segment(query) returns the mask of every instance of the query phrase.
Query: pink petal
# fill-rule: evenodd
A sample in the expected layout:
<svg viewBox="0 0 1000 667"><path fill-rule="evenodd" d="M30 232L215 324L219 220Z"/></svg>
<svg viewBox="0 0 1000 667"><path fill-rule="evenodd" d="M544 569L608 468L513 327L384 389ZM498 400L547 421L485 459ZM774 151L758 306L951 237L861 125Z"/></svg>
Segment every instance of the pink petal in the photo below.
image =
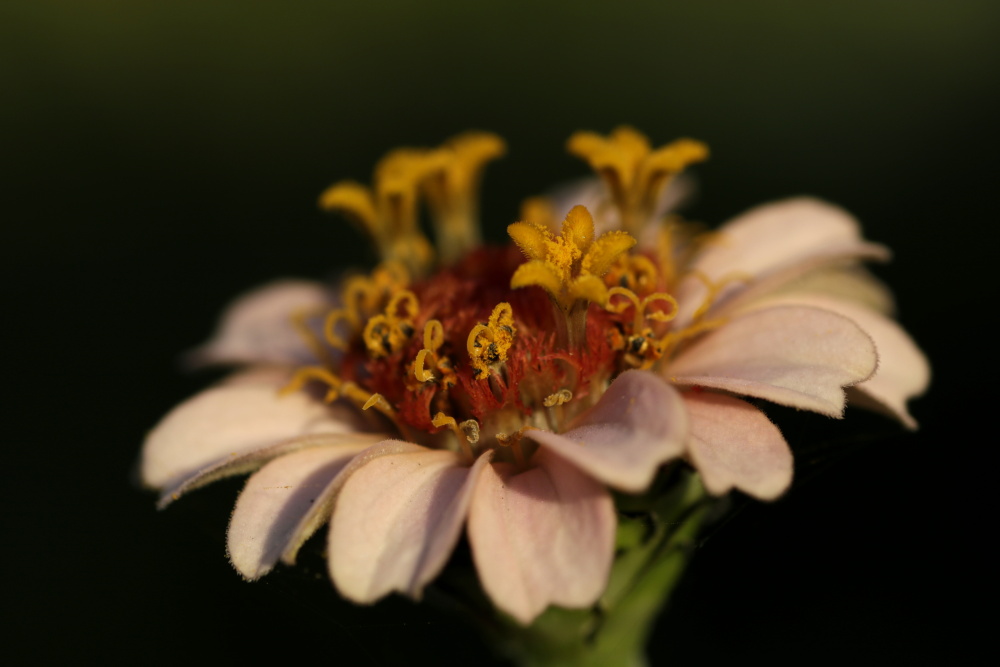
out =
<svg viewBox="0 0 1000 667"><path fill-rule="evenodd" d="M612 486L628 491L639 492L647 488L661 463L682 455L687 434L687 415L678 392L652 373L634 370L623 373L613 382L594 407L577 420L567 432L558 434L542 430L528 430L525 434L592 476Z"/></svg>
<svg viewBox="0 0 1000 667"><path fill-rule="evenodd" d="M930 368L926 357L902 328L892 320L857 303L818 294L790 294L768 300L760 305L791 304L818 307L841 314L854 322L874 340L878 353L878 368L872 377L852 387L852 400L890 414L900 420L907 428L915 429L917 424L906 408L907 400L924 393L930 381Z"/></svg>
<svg viewBox="0 0 1000 667"><path fill-rule="evenodd" d="M419 599L423 588L445 565L459 538L476 482L492 456L492 451L482 455L471 468L464 464L461 456L451 451L418 448L410 451L376 458L355 470L344 484L336 504L330 532L329 561L331 576L342 595L356 602L370 603L396 590Z"/></svg>
<svg viewBox="0 0 1000 667"><path fill-rule="evenodd" d="M729 275L742 274L750 278L750 283L734 283L722 290L715 302L718 306L737 294L764 293L810 270L832 263L859 258L886 259L889 253L883 246L863 241L857 221L844 210L822 201L802 197L759 206L723 225L719 231L719 238L710 243L690 266L716 282ZM675 294L679 303L679 312L674 327L686 326L707 295L703 281L689 275L680 284Z"/></svg>
<svg viewBox="0 0 1000 667"><path fill-rule="evenodd" d="M343 404L327 405L302 391L279 397L278 390L281 385L264 382L238 382L210 388L174 408L149 434L143 446L141 469L144 484L154 488L168 487L221 458L269 446L296 436L314 433L342 433L357 430L358 422L354 410Z"/></svg>
<svg viewBox="0 0 1000 667"><path fill-rule="evenodd" d="M596 602L606 586L613 557L616 516L610 495L597 481L541 448L532 459L533 468L520 472L511 464L493 464L485 469L475 489L469 518L468 533L481 583L496 606L523 624L528 624L551 604L574 608L588 607Z"/></svg>
<svg viewBox="0 0 1000 667"><path fill-rule="evenodd" d="M297 280L284 280L268 284L242 296L227 307L211 340L189 354L188 360L192 365L201 366L210 364L255 363L305 364L316 362L315 356L292 324L292 315L300 311L321 311L331 309L333 301L330 291L319 283Z"/></svg>
<svg viewBox="0 0 1000 667"><path fill-rule="evenodd" d="M355 455L364 448L365 443L333 447L314 447L300 450L273 460L250 477L237 502L229 526L227 541L229 556L234 567L248 580L257 579L271 570L291 538L293 530L320 492Z"/></svg>
<svg viewBox="0 0 1000 667"><path fill-rule="evenodd" d="M708 392L686 392L683 396L690 416L691 430L688 453L693 464L700 473L706 489L713 494L722 495L734 487L758 498L766 500L774 499L783 493L791 483L793 470L792 453L777 427L759 410L740 399Z"/></svg>
<svg viewBox="0 0 1000 667"><path fill-rule="evenodd" d="M841 417L846 400L842 388L868 379L876 369L877 357L873 341L849 319L828 311L810 307L782 306L755 311L736 317L683 351L667 368L666 373L672 382L684 385L697 385L765 399L793 407L811 410L835 417Z"/></svg>
<svg viewBox="0 0 1000 667"><path fill-rule="evenodd" d="M158 509L163 509L181 496L218 480L254 471L272 460L305 448L328 447L363 449L385 438L380 434L357 433L329 434L322 433L295 437L267 446L251 450L242 454L232 453L219 459L188 476L179 478L175 483L163 489L157 504Z"/></svg>
<svg viewBox="0 0 1000 667"><path fill-rule="evenodd" d="M378 457L425 451L421 446L398 440L384 439L359 453L348 464L326 487L322 489L311 506L303 515L294 530L281 557L284 563L294 565L299 549L308 539L329 520L342 487L355 471Z"/></svg>
<svg viewBox="0 0 1000 667"><path fill-rule="evenodd" d="M888 316L895 314L895 302L892 294L887 286L861 266L846 266L812 271L784 285L764 298L809 295L823 296L864 306Z"/></svg>

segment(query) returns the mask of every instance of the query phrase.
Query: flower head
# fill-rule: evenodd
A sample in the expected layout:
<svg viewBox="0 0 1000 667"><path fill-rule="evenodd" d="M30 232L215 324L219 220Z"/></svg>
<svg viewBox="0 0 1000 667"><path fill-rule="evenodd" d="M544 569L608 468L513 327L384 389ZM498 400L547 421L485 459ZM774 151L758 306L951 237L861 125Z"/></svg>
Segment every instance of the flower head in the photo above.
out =
<svg viewBox="0 0 1000 667"><path fill-rule="evenodd" d="M254 470L233 512L228 541L232 564L249 580L263 575L280 560L291 564L303 542L328 520L330 577L345 597L370 603L395 590L416 598L441 571L465 528L481 583L496 607L527 624L548 606L589 607L602 596L614 558L618 517L610 490L644 493L665 463L696 468L709 492L721 495L734 488L764 500L779 496L792 482L792 453L777 427L742 395L840 418L846 403L845 391L914 427L905 400L922 392L928 380L927 361L886 313L884 292L855 263L887 256L884 248L864 241L850 215L818 200L795 199L759 207L706 236L658 210L665 190L680 170L708 156L703 144L686 139L655 150L638 132L624 127L606 138L588 132L572 136L569 149L590 163L605 183L597 220L585 206L570 207L556 235L549 207L536 201L525 209L536 216L508 226L513 245L480 247L476 196L483 165L503 152L503 143L490 133L467 133L434 150L396 150L378 164L372 189L351 182L334 185L321 196L322 207L342 212L369 233L383 260L372 272L347 279L335 291L299 282L273 284L236 303L225 316L218 337L197 353L201 362L261 362L177 407L149 434L141 467L147 485L163 490L162 505L215 478ZM430 208L438 243L432 245L417 224L421 200Z"/></svg>

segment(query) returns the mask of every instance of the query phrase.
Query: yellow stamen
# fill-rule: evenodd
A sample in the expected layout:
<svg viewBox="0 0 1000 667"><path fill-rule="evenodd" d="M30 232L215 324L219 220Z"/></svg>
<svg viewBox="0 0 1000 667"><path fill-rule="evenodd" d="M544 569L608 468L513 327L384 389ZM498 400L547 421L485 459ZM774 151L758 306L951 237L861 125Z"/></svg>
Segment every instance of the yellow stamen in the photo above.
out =
<svg viewBox="0 0 1000 667"><path fill-rule="evenodd" d="M444 334L443 325L440 320L432 319L426 322L423 335L424 347L431 351L436 351L444 344Z"/></svg>
<svg viewBox="0 0 1000 667"><path fill-rule="evenodd" d="M512 434L509 435L502 432L495 433L496 443L503 447L510 447L516 464L520 467L525 467L527 460L523 452L521 441L525 432L536 428L530 425L522 427Z"/></svg>
<svg viewBox="0 0 1000 667"><path fill-rule="evenodd" d="M727 318L718 318L710 320L704 320L693 324L679 330L670 332L664 336L658 341L662 349L662 354L667 355L673 352L681 342L705 332L713 330L721 326L727 322Z"/></svg>
<svg viewBox="0 0 1000 667"><path fill-rule="evenodd" d="M397 352L408 342L414 331L413 318L420 309L415 294L409 290L400 290L391 297L383 313L370 318L364 328L363 339L370 355L374 358L381 358Z"/></svg>
<svg viewBox="0 0 1000 667"><path fill-rule="evenodd" d="M291 318L292 324L296 331L304 341L319 361L328 365L332 362L329 352L322 343L322 341L316 334L310 326L308 320L311 317L319 315L323 312L313 308L311 309L308 308L299 310L292 314Z"/></svg>
<svg viewBox="0 0 1000 667"><path fill-rule="evenodd" d="M605 283L608 287L619 286L630 290L638 294L646 294L657 288L659 281L659 270L650 258L641 254L622 254L614 263L609 271L605 276Z"/></svg>
<svg viewBox="0 0 1000 667"><path fill-rule="evenodd" d="M329 313L325 320L323 330L325 338L330 345L338 349L345 350L349 348L349 343L337 334L335 330L336 326L342 321L352 322L348 311L344 309L338 309Z"/></svg>
<svg viewBox="0 0 1000 667"><path fill-rule="evenodd" d="M456 421L453 417L449 416L442 412L438 412L430 422L437 428L447 427L451 428L459 445L470 460L473 458L473 452L470 446L478 443L480 432L479 423L472 419L466 420L460 423Z"/></svg>
<svg viewBox="0 0 1000 667"><path fill-rule="evenodd" d="M425 369L426 357L434 354L431 350L424 348L418 352L413 365L413 375L420 383L432 381L436 378L431 371Z"/></svg>
<svg viewBox="0 0 1000 667"><path fill-rule="evenodd" d="M742 272L735 272L725 275L717 281L714 281L703 272L695 270L688 273L700 281L706 286L707 292L702 302L692 316L692 321L697 322L705 315L712 306L720 294L726 287L735 282L749 282L753 279L749 274Z"/></svg>
<svg viewBox="0 0 1000 667"><path fill-rule="evenodd" d="M471 330L467 340L467 350L473 367L476 371L476 379L484 379L488 377L490 369L496 367L507 360L507 353L512 345L516 331L511 306L506 302L502 302L493 309L486 325L478 324Z"/></svg>
<svg viewBox="0 0 1000 667"><path fill-rule="evenodd" d="M284 396L299 390L310 380L317 380L326 384L329 388L324 400L330 403L340 397L340 391L343 385L343 381L326 368L315 366L307 366L297 369L289 383L279 390L279 396Z"/></svg>
<svg viewBox="0 0 1000 667"><path fill-rule="evenodd" d="M625 352L624 360L631 366L645 369L650 367L662 357L664 347L662 341L656 339L653 327L647 325L647 321L660 322L668 322L676 317L679 305L671 295L661 292L651 294L641 299L632 291L621 287L614 287L609 290L609 299L606 309L615 313L623 313L631 306L634 310L634 317L626 341L619 338L617 348ZM671 307L669 312L650 309L654 303L669 303ZM626 301L613 301L616 296L625 297Z"/></svg>
<svg viewBox="0 0 1000 667"><path fill-rule="evenodd" d="M446 357L439 357L438 352L444 342L444 333L442 324L439 320L433 319L426 322L423 334L424 348L419 351L412 365L412 372L417 381L421 383L434 381L436 377L428 367L439 370L442 375L441 384L448 387L453 386L456 382L455 376L450 360Z"/></svg>
<svg viewBox="0 0 1000 667"><path fill-rule="evenodd" d="M573 394L570 390L564 388L555 393L548 396L543 400L543 405L546 407L553 407L562 405L572 400Z"/></svg>

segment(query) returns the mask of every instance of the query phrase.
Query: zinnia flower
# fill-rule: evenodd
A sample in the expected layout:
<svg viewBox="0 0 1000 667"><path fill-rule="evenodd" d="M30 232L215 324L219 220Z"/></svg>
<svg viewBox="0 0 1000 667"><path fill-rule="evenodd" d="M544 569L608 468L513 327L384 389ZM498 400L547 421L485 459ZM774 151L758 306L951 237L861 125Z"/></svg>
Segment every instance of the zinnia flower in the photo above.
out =
<svg viewBox="0 0 1000 667"><path fill-rule="evenodd" d="M303 281L276 282L240 299L225 313L217 336L192 355L197 362L251 365L172 410L148 436L141 461L144 482L163 492L161 505L223 476L253 471L235 506L228 535L229 558L243 577L256 580L281 560L292 564L302 543L329 520L330 577L345 598L368 604L396 590L415 598L442 571L465 528L482 586L497 607L525 625L550 605L585 609L603 593L614 558L617 515L610 488L628 494L645 492L665 462L694 466L710 493L721 495L735 488L760 499L773 499L789 488L793 455L775 424L741 395L841 418L847 399L881 410L915 428L905 403L927 387L928 363L907 335L890 318L891 298L857 263L887 257L886 248L863 240L853 217L832 205L803 197L758 207L706 235L664 213L677 174L708 155L704 144L684 139L653 151L643 135L622 127L607 137L580 132L570 139L569 151L587 160L602 179L525 205L522 220L508 226L513 245L481 248L476 195L484 164L504 151L501 140L485 132L460 135L436 150L396 150L378 163L372 188L345 181L322 194L321 206L344 213L371 237L383 260L370 274L351 276L334 289ZM437 243L432 246L417 224L421 202L430 210Z"/></svg>

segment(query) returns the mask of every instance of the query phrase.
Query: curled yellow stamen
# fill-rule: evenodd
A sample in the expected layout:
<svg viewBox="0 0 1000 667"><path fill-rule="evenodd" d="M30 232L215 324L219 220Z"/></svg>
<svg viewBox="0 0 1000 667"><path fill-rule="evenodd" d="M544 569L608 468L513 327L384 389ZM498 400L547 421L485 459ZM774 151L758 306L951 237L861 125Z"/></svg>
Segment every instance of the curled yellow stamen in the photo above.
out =
<svg viewBox="0 0 1000 667"><path fill-rule="evenodd" d="M413 365L413 373L415 378L420 382L424 382L433 381L435 378L434 374L425 368L426 357L434 353L430 350L425 348L419 351Z"/></svg>
<svg viewBox="0 0 1000 667"><path fill-rule="evenodd" d="M662 349L662 354L669 354L682 342L698 335L715 329L726 323L727 318L718 318L714 319L701 321L679 330L670 332L664 336L658 341Z"/></svg>
<svg viewBox="0 0 1000 667"><path fill-rule="evenodd" d="M363 339L370 355L374 358L381 358L397 352L407 343L414 330L412 318L417 314L419 307L416 296L410 290L401 290L391 297L384 313L370 318L364 328Z"/></svg>
<svg viewBox="0 0 1000 667"><path fill-rule="evenodd" d="M502 302L493 309L486 325L478 324L471 330L467 340L467 350L473 367L476 371L475 377L480 380L488 377L490 368L495 367L507 360L507 353L512 345L516 331L512 309L509 303Z"/></svg>
<svg viewBox="0 0 1000 667"><path fill-rule="evenodd" d="M421 383L430 382L437 379L432 369L435 369L441 373L441 385L452 386L456 382L451 362L447 357L439 357L438 351L444 343L444 334L442 322L433 318L425 323L423 336L424 348L419 351L412 365L412 372L416 380Z"/></svg>
<svg viewBox="0 0 1000 667"><path fill-rule="evenodd" d="M308 366L297 369L290 381L284 387L279 390L279 395L284 396L299 390L310 380L317 380L326 384L329 388L324 400L331 402L337 399L340 395L340 391L343 385L343 381L326 368L315 366Z"/></svg>
<svg viewBox="0 0 1000 667"><path fill-rule="evenodd" d="M524 467L527 460L523 452L521 441L525 432L536 428L532 426L523 426L512 434L508 434L501 432L495 433L495 438L498 445L510 448L514 457L516 464L520 467Z"/></svg>
<svg viewBox="0 0 1000 667"><path fill-rule="evenodd" d="M331 360L329 352L323 345L321 340L316 334L308 321L310 317L321 315L322 311L312 308L306 308L294 312L291 317L292 324L298 334L304 341L319 361L330 364Z"/></svg>
<svg viewBox="0 0 1000 667"><path fill-rule="evenodd" d="M731 284L735 282L750 282L753 278L749 275L742 272L735 272L728 274L717 281L714 281L701 271L694 270L689 274L701 281L706 287L707 292L702 302L692 316L692 321L697 322L705 315L712 306L722 291Z"/></svg>
<svg viewBox="0 0 1000 667"><path fill-rule="evenodd" d="M344 309L338 309L329 313L325 320L323 331L325 339L331 346L345 351L349 346L348 341L338 335L335 330L336 326L342 321L351 322L351 318L348 311Z"/></svg>
<svg viewBox="0 0 1000 667"><path fill-rule="evenodd" d="M570 390L564 388L555 393L548 396L543 400L543 405L546 407L553 407L562 405L572 400L573 394Z"/></svg>
<svg viewBox="0 0 1000 667"><path fill-rule="evenodd" d="M647 294L658 287L660 279L660 272L655 263L647 256L640 254L621 254L603 279L608 288L616 286L628 289L639 294Z"/></svg>
<svg viewBox="0 0 1000 667"><path fill-rule="evenodd" d="M480 436L480 428L478 422L472 419L466 420L460 423L456 421L453 417L449 416L442 412L438 412L430 422L437 428L448 427L452 429L458 443L470 461L473 457L473 452L471 446L477 444Z"/></svg>

